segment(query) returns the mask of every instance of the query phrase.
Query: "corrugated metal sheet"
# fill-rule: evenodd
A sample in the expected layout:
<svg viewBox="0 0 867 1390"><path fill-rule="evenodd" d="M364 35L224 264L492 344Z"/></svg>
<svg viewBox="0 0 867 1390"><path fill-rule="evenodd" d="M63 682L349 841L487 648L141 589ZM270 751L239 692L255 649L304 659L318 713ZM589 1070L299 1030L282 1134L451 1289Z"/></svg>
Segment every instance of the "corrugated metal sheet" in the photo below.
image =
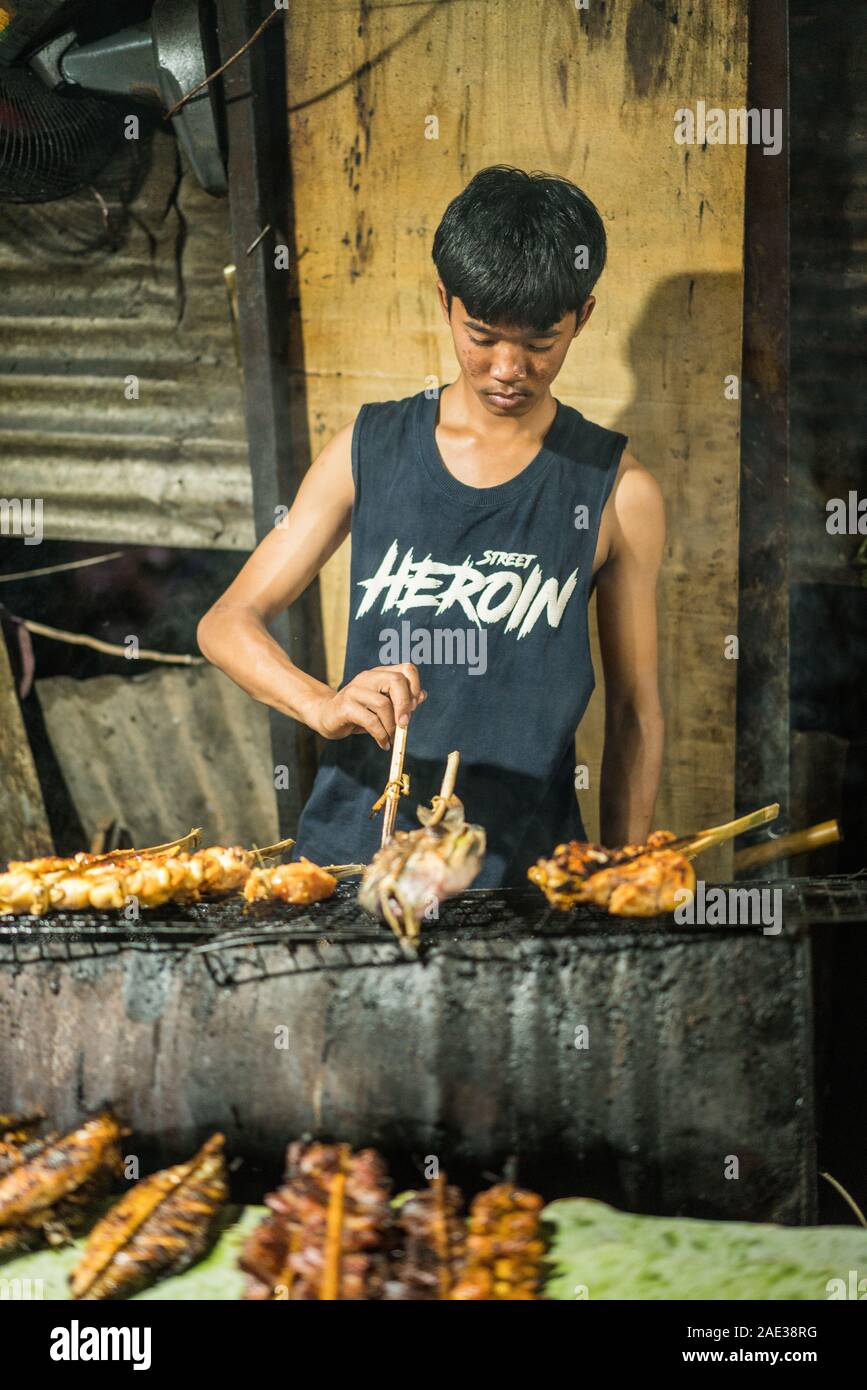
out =
<svg viewBox="0 0 867 1390"><path fill-rule="evenodd" d="M0 449L3 495L43 498L45 535L56 539L237 549L253 547L252 496L240 381L222 269L231 258L227 201L209 198L186 172L173 199L176 170L174 141L158 131L152 144L152 163L120 250L74 255L28 245L0 228ZM139 400L125 399L125 377L139 377ZM43 216L63 220L64 204L47 207Z"/></svg>
<svg viewBox="0 0 867 1390"><path fill-rule="evenodd" d="M179 670L164 668L136 677L104 676L85 681L59 676L35 683L51 741L88 840L107 816L118 817L129 830L136 845L145 846L164 842L197 825L203 826L203 844L269 844L279 839L267 711L211 666Z"/></svg>

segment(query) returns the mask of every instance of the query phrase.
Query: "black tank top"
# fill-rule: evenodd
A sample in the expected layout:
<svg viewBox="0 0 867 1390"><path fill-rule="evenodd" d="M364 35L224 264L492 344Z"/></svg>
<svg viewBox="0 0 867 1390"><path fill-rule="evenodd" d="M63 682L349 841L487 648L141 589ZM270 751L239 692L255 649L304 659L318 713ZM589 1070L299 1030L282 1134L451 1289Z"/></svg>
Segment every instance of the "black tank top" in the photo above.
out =
<svg viewBox="0 0 867 1390"><path fill-rule="evenodd" d="M613 484L627 436L598 426L561 401L540 450L527 467L509 481L486 489L465 485L446 470L435 440L438 400L421 392L405 399L362 405L352 435L353 504L350 611L343 683L373 666L414 660L428 697L411 717L405 770L410 774L410 795L401 798L396 828L416 829L415 808L437 792L449 750L462 753L457 788L469 819L486 827L489 853L475 887L526 884L526 867L567 838L585 838L575 790L574 736L595 684L588 635L588 605L601 514ZM387 782L390 757L365 733L326 743L310 799L301 814L295 851L319 863L368 862L379 844L381 821L367 814Z"/></svg>

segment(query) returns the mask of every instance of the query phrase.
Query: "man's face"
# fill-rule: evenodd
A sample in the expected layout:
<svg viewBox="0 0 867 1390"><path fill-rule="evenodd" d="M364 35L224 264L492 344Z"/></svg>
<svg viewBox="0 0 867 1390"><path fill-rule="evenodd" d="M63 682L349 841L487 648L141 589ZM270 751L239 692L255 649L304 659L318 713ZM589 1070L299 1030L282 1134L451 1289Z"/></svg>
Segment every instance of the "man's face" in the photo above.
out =
<svg viewBox="0 0 867 1390"><path fill-rule="evenodd" d="M589 296L579 316L573 311L541 333L501 324L490 325L471 318L461 300L454 296L449 315L446 291L442 281L437 281L442 310L451 327L455 349L464 377L484 407L495 416L526 415L547 393L551 383L559 372L571 342L587 322L595 304L594 296Z"/></svg>

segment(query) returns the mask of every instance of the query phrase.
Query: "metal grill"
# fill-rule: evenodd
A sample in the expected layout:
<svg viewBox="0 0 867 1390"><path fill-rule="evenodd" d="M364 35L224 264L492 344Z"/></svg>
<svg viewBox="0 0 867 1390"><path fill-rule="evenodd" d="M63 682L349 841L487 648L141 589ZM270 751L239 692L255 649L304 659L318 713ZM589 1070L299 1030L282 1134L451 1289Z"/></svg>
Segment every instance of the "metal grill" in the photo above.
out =
<svg viewBox="0 0 867 1390"><path fill-rule="evenodd" d="M346 882L329 901L296 907L277 903L245 905L240 897L181 906L169 905L145 913L138 924L128 923L117 913L70 913L0 919L0 965L55 961L94 960L128 950L202 956L215 982L225 984L311 971L368 968L374 960L394 965L403 955L388 930L358 908L355 883ZM498 943L505 947L503 958L514 959L515 944L590 935L619 945L638 934L661 942L732 933L760 934L761 926L682 926L669 917L636 920L613 918L596 908L581 906L564 915L549 908L533 889L472 890L442 905L440 919L423 924L421 960L433 953L476 959L476 948L483 948L487 960L496 957ZM783 894L783 931L791 937L813 926L867 920L867 874L820 879L790 879L769 885ZM760 886L753 882L728 887Z"/></svg>

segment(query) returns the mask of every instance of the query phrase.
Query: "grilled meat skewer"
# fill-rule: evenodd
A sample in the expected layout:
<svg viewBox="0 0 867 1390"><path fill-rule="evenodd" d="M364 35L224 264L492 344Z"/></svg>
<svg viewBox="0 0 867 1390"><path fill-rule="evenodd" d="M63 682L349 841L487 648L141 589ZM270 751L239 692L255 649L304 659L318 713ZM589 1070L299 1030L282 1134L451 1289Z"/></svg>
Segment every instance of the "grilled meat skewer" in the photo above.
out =
<svg viewBox="0 0 867 1390"><path fill-rule="evenodd" d="M467 1231L463 1215L463 1199L459 1188L448 1185L444 1174L439 1174L425 1191L415 1193L404 1202L398 1213L398 1223L402 1236L402 1259L395 1266L397 1277L389 1283L387 1296L390 1300L415 1301L449 1300L465 1255Z"/></svg>
<svg viewBox="0 0 867 1390"><path fill-rule="evenodd" d="M651 916L674 911L684 900L682 891L695 892L696 880L690 861L700 852L774 819L779 814L779 804L771 804L756 811L690 836L677 838L669 831L657 831L649 836L646 845L627 845L615 850L599 845L575 841L559 845L550 859L540 859L528 871L528 879L541 889L552 906L566 911L577 903L593 902L615 915L632 916Z"/></svg>
<svg viewBox="0 0 867 1390"><path fill-rule="evenodd" d="M534 1300L538 1298L541 1284L541 1267L545 1249L539 1218L544 1201L537 1194L502 1183L477 1195L471 1206L465 1259L457 1282L450 1295L453 1301Z"/></svg>
<svg viewBox="0 0 867 1390"><path fill-rule="evenodd" d="M466 823L462 802L453 793L460 756L454 751L449 757L442 787L431 808L419 807L417 813L422 828L414 831L397 831L377 852L364 872L357 899L365 910L385 921L402 943L412 951L417 949L422 920L444 900L470 887L481 869L486 849L486 836L483 827Z"/></svg>
<svg viewBox="0 0 867 1390"><path fill-rule="evenodd" d="M685 855L664 846L675 838L669 832L661 831L650 836L644 854L638 846L625 846L620 850L606 851L603 847L575 842L558 846L550 860L540 860L528 870L528 879L542 890L551 905L566 911L578 903L591 903L604 908L614 915L651 916L673 911L684 900L676 895L684 890L694 891L696 880L692 865Z"/></svg>
<svg viewBox="0 0 867 1390"><path fill-rule="evenodd" d="M128 899L136 899L141 907L154 908L171 901L182 903L198 901L202 896L228 893L242 889L262 856L282 850L295 842L288 840L262 850L212 846L193 852L132 853L116 860L108 859L69 870L63 868L43 874L32 872L26 864L0 875L0 914L41 914L55 910L118 910L125 907Z"/></svg>
<svg viewBox="0 0 867 1390"><path fill-rule="evenodd" d="M239 1263L250 1279L245 1297L256 1300L374 1300L382 1297L386 1274L386 1253L392 1240L393 1220L389 1204L390 1186L384 1161L373 1149L353 1153L348 1145L295 1142L288 1147L285 1185L265 1199L272 1212L248 1238Z"/></svg>
<svg viewBox="0 0 867 1390"><path fill-rule="evenodd" d="M312 903L332 896L337 886L337 879L330 873L302 856L299 860L269 868L253 868L244 885L244 897L248 902L265 901L277 899L290 903Z"/></svg>

